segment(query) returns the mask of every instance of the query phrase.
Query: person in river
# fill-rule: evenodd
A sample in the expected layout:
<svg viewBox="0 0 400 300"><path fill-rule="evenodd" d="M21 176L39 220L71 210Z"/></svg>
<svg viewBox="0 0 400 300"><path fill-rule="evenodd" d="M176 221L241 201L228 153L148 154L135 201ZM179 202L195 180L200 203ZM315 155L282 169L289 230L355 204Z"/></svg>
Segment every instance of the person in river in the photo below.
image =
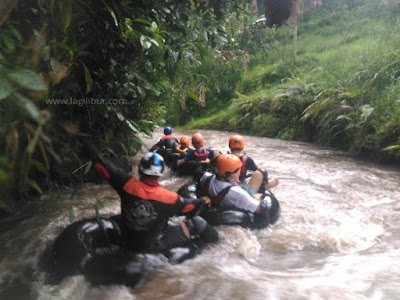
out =
<svg viewBox="0 0 400 300"><path fill-rule="evenodd" d="M164 135L156 144L151 147L150 151L156 151L162 155L163 155L164 152L168 153L172 153L179 146L179 142L177 136L173 135L173 131L171 127L168 126L164 128Z"/></svg>
<svg viewBox="0 0 400 300"><path fill-rule="evenodd" d="M239 180L242 184L243 188L251 195L258 192L262 193L264 190L268 190L278 185L279 183L279 178L275 178L271 180L269 180L267 171L263 169L258 167L252 158L246 154L242 152L245 147L245 143L244 138L240 135L232 135L229 140L230 153L240 158L242 164L240 172Z"/></svg>
<svg viewBox="0 0 400 300"><path fill-rule="evenodd" d="M177 168L181 173L186 174L193 174L195 170L201 169L206 171L210 167L210 163L214 153L213 149L204 146L204 137L199 133L195 133L192 137L192 144L194 147L194 149L189 149L182 159L178 160L177 164Z"/></svg>
<svg viewBox="0 0 400 300"><path fill-rule="evenodd" d="M199 188L202 194L210 197L213 206L220 206L225 209L237 209L250 212L261 217L269 218L268 213L268 205L262 201L260 201L263 195L262 193L254 193L251 195L244 189L242 187L239 180L242 163L238 156L231 154L221 154L216 160L216 166L217 174L213 174L208 172L203 173L199 181Z"/></svg>
<svg viewBox="0 0 400 300"><path fill-rule="evenodd" d="M175 149L179 146L179 142L177 137L173 134L173 131L171 127L168 126L164 128L164 136L154 145L150 148L150 151L155 151L161 155L164 159L167 166L171 168L174 163L176 164L176 158L175 158L171 155L175 153Z"/></svg>
<svg viewBox="0 0 400 300"><path fill-rule="evenodd" d="M142 251L167 253L174 247L195 247L194 239L201 244L215 242L219 239L217 231L202 218L196 215L211 201L208 197L197 198L183 198L176 193L160 186L158 182L165 168L163 157L155 152L149 152L142 157L139 164L139 180L124 172L104 158L94 164L94 168L108 181L121 197L121 220L123 225L122 236L124 248L138 252ZM186 220L179 223L170 223L170 218L174 216L186 216Z"/></svg>
<svg viewBox="0 0 400 300"><path fill-rule="evenodd" d="M182 159L189 150L190 144L190 138L186 136L182 136L180 139L180 143L178 148L177 146L175 149L175 153L178 153Z"/></svg>
<svg viewBox="0 0 400 300"><path fill-rule="evenodd" d="M168 157L169 162L168 166L173 170L176 171L178 167L178 161L182 159L190 149L190 138L186 136L182 136L180 139L180 143L178 147L176 147L173 153Z"/></svg>

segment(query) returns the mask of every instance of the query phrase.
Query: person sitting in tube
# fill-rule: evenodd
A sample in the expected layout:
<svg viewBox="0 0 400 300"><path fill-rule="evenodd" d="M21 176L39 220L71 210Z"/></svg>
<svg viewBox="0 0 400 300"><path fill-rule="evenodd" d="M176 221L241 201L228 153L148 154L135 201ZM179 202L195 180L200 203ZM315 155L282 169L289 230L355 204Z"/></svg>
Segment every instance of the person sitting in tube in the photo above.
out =
<svg viewBox="0 0 400 300"><path fill-rule="evenodd" d="M195 237L202 243L216 242L219 238L217 231L202 218L196 215L211 201L208 197L202 197L198 199L183 198L176 193L160 186L158 182L165 168L163 157L155 152L149 152L142 157L139 164L139 180L121 170L110 162L103 158L101 162L94 164L95 169L108 181L121 197L121 218L123 226L122 235L124 243L124 248L135 251L158 252L165 253L176 247L190 247ZM178 223L169 222L172 216L186 216L186 220Z"/></svg>
<svg viewBox="0 0 400 300"><path fill-rule="evenodd" d="M260 201L263 195L262 193L254 193L251 195L244 189L242 187L239 180L242 164L241 160L236 155L230 154L221 154L216 160L216 166L217 174L206 172L201 176L199 183L200 188L204 194L210 197L213 205L219 205L225 209L241 209L255 214L268 215L268 206ZM254 185L250 187L254 190L259 190L260 186Z"/></svg>
<svg viewBox="0 0 400 300"><path fill-rule="evenodd" d="M178 162L178 166L180 166L189 161L195 161L204 164L209 164L210 162L210 158L213 154L213 150L210 148L204 147L204 137L199 133L195 133L192 137L192 145L193 145L195 149L189 149L185 156L180 160Z"/></svg>
<svg viewBox="0 0 400 300"><path fill-rule="evenodd" d="M190 138L186 136L182 136L180 139L180 142L179 147L176 147L174 152L179 154L180 158L183 158L189 150L190 144Z"/></svg>
<svg viewBox="0 0 400 300"><path fill-rule="evenodd" d="M244 138L240 135L232 135L229 140L230 153L240 158L242 165L239 180L242 184L243 188L251 195L258 192L262 193L264 190L268 190L278 185L279 183L279 178L275 178L271 180L269 180L267 171L263 169L258 167L252 158L246 154L242 152L245 147L245 143ZM260 187L255 190L250 187Z"/></svg>
<svg viewBox="0 0 400 300"><path fill-rule="evenodd" d="M151 147L150 151L156 151L162 155L164 156L164 154L168 153L172 153L179 146L179 142L178 139L174 134L173 136L173 131L171 127L168 126L164 128L164 135L155 145Z"/></svg>

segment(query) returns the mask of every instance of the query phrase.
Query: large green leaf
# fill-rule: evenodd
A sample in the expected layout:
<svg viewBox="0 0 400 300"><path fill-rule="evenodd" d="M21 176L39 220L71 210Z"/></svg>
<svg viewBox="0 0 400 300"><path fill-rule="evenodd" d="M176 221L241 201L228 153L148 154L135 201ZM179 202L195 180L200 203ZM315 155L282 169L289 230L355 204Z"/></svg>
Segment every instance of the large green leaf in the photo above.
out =
<svg viewBox="0 0 400 300"><path fill-rule="evenodd" d="M187 91L187 96L188 96L197 102L199 102L199 100L198 96L194 93L189 91L188 93Z"/></svg>
<svg viewBox="0 0 400 300"><path fill-rule="evenodd" d="M133 120L127 119L125 119L125 121L129 127L134 131L132 132L138 133L140 132L140 128L138 124L136 124Z"/></svg>
<svg viewBox="0 0 400 300"><path fill-rule="evenodd" d="M12 92L12 88L7 80L1 77L0 78L0 100L4 99L9 96Z"/></svg>
<svg viewBox="0 0 400 300"><path fill-rule="evenodd" d="M61 65L56 59L52 58L50 58L50 63L51 67L54 72L59 73L61 69Z"/></svg>
<svg viewBox="0 0 400 300"><path fill-rule="evenodd" d="M34 102L18 93L13 93L12 96L14 100L16 105L21 109L21 111L30 117L37 121L39 120L39 110L37 106L36 106Z"/></svg>
<svg viewBox="0 0 400 300"><path fill-rule="evenodd" d="M92 161L89 161L86 166L85 170L84 171L84 175L86 175L90 170L92 166Z"/></svg>
<svg viewBox="0 0 400 300"><path fill-rule="evenodd" d="M135 22L136 22L148 25L150 26L151 24L151 22L147 20L140 18L136 18L132 20Z"/></svg>
<svg viewBox="0 0 400 300"><path fill-rule="evenodd" d="M43 192L39 185L38 186L37 182L32 179L28 178L26 182L27 182L27 184L33 188L41 194L43 194Z"/></svg>
<svg viewBox="0 0 400 300"><path fill-rule="evenodd" d="M400 151L400 145L391 145L393 146L389 146L383 149L385 151L393 152L398 151Z"/></svg>
<svg viewBox="0 0 400 300"><path fill-rule="evenodd" d="M143 34L140 38L140 41L142 48L146 50L150 48L152 44L149 37L148 37L144 35Z"/></svg>
<svg viewBox="0 0 400 300"><path fill-rule="evenodd" d="M66 32L69 26L70 26L72 13L72 0L56 0L55 4L53 5L57 8L55 12L58 19L57 21L60 22L60 26L63 32Z"/></svg>
<svg viewBox="0 0 400 300"><path fill-rule="evenodd" d="M27 89L35 91L43 91L47 89L47 87L45 86L40 78L37 73L33 72L32 70L24 69L19 69L21 70L11 71L11 72L7 74L7 77L16 83L20 86Z"/></svg>
<svg viewBox="0 0 400 300"><path fill-rule="evenodd" d="M89 71L85 64L83 64L85 76L86 86L86 93L89 93L92 87L93 81Z"/></svg>
<svg viewBox="0 0 400 300"><path fill-rule="evenodd" d="M368 104L365 105L361 106L360 109L362 113L361 114L361 119L365 120L366 119L371 115L374 110L375 109Z"/></svg>
<svg viewBox="0 0 400 300"><path fill-rule="evenodd" d="M46 167L41 162L34 159L31 160L32 165L36 168L35 169L43 174L47 174L48 171Z"/></svg>
<svg viewBox="0 0 400 300"><path fill-rule="evenodd" d="M113 19L114 23L115 26L118 27L118 20L116 15L113 9L109 6L107 4L104 0L102 0L103 3L106 8L110 14Z"/></svg>

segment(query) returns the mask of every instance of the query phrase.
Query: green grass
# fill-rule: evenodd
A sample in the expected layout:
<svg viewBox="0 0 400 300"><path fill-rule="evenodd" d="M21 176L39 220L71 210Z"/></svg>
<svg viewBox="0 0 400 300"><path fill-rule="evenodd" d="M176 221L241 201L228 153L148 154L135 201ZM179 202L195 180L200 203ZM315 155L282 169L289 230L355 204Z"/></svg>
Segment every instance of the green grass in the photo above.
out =
<svg viewBox="0 0 400 300"><path fill-rule="evenodd" d="M226 130L226 128L230 128L228 126L229 119L233 114L233 110L232 108L228 108L202 118L198 119L193 119L182 128L191 129L207 129L222 130Z"/></svg>
<svg viewBox="0 0 400 300"><path fill-rule="evenodd" d="M392 10L400 7L382 7L379 0L372 0L352 10L342 6L337 10L305 11L298 25L297 56L294 55L293 29L286 27L279 28L274 41L268 40L270 51L252 57L249 67L240 84L239 97L232 100L231 104L226 110L189 123L187 127L196 128L224 129L228 124L234 131L245 131L252 134L310 141L340 147L339 139L345 140L345 150L355 149L356 153L379 157L388 155L382 153L382 149L398 143L399 122L395 120L400 114L400 105L394 95L399 90L400 80L400 20ZM318 99L327 109L313 110L317 114L311 119L301 121L303 112L322 91L322 99ZM362 113L362 107L367 104L373 108L373 113L366 118ZM372 14L379 7L379 15ZM335 138L328 135L334 131ZM394 156L399 157L399 151Z"/></svg>

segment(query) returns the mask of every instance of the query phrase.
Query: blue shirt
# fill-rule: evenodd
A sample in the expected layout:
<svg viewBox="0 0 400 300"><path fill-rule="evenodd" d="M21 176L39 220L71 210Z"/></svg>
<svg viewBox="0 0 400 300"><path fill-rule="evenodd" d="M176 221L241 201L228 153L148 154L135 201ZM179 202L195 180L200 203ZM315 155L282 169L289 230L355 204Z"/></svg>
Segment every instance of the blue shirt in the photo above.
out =
<svg viewBox="0 0 400 300"><path fill-rule="evenodd" d="M203 148L200 153L195 150L190 149L186 154L184 157L185 162L186 161L191 160L196 160L196 156L194 152L195 151L199 154L203 152L204 150L205 149L206 149L207 153L207 157L208 156L214 151L211 148Z"/></svg>

